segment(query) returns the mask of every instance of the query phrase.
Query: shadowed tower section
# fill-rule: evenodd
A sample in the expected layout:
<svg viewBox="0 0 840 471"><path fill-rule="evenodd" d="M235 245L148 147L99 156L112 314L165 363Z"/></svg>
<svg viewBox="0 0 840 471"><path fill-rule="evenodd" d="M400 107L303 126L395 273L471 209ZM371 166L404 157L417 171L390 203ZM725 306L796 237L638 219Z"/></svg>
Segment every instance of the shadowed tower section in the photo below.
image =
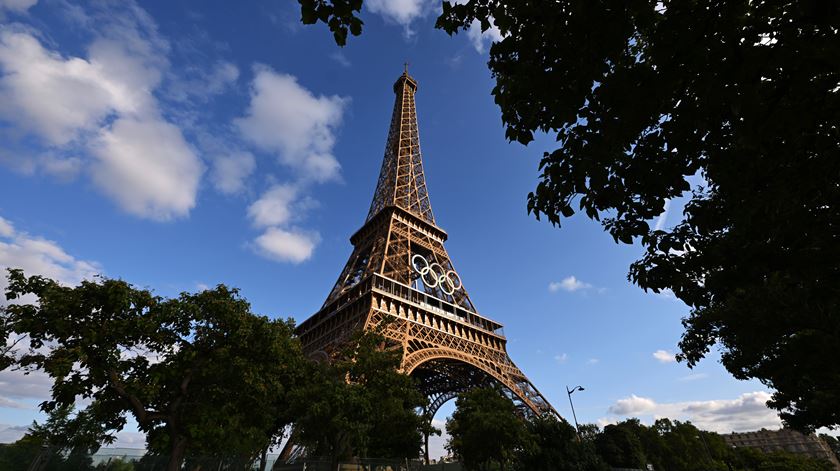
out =
<svg viewBox="0 0 840 471"><path fill-rule="evenodd" d="M372 329L387 320L385 335L403 347L402 371L416 378L421 389L431 401L426 413L430 420L442 404L470 388L498 383L524 412L558 414L508 356L502 325L478 313L467 292L444 246L448 236L435 222L426 186L421 155L415 101L418 83L405 71L393 86L396 97L382 165L374 196L365 223L350 239L354 250L321 309L298 327L297 331L307 355L328 358L344 344L352 333L360 329Z"/></svg>

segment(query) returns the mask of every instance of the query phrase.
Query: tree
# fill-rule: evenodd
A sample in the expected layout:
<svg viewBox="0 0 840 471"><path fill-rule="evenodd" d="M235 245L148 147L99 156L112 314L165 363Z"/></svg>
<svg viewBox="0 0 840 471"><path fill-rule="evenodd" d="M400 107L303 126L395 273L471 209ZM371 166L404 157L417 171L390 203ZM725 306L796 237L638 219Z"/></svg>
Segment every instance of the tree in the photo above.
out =
<svg viewBox="0 0 840 471"><path fill-rule="evenodd" d="M840 357L840 188L840 66L840 6L836 2L779 0L746 1L702 0L687 1L471 0L456 4L444 0L436 26L453 35L478 21L483 31L495 24L503 39L491 46L489 67L497 82L493 92L510 140L528 144L538 132L556 136L558 149L545 153L540 163L540 183L528 197L528 211L556 225L579 210L601 223L617 242L643 244L646 255L631 266L629 278L645 290L670 290L690 307L678 357L693 368L716 343L722 348L722 364L738 379L756 378L775 390L770 403L789 425L805 429L840 424L840 363L831 359ZM361 0L300 0L303 23L325 22L342 46L349 34L361 34ZM682 220L669 229L650 225L673 199L686 197Z"/></svg>
<svg viewBox="0 0 840 471"><path fill-rule="evenodd" d="M836 468L828 461L812 458L806 455L796 454L783 451L775 451L766 453L757 449L740 447L732 450L732 464L735 469L742 470L803 471L830 471Z"/></svg>
<svg viewBox="0 0 840 471"><path fill-rule="evenodd" d="M504 471L505 467L513 462L516 454L524 447L528 445L529 436L523 418L517 415L515 406L500 390L493 388L475 388L459 395L456 401L456 409L446 423L446 429L450 436L446 448L456 457L460 459L467 470L487 469L491 462L495 462Z"/></svg>
<svg viewBox="0 0 840 471"><path fill-rule="evenodd" d="M530 438L526 441L527 445L518 453L517 462L517 469L532 471L597 471L609 469L608 465L597 455L594 444L590 439L579 440L575 430L567 421L549 415L531 417L526 426ZM587 433L591 432L591 428L587 428Z"/></svg>
<svg viewBox="0 0 840 471"><path fill-rule="evenodd" d="M100 426L83 412L75 414L72 404L55 409L42 425L34 421L23 437L13 443L4 445L0 449L0 469L13 471L35 469L46 471L57 471L69 469L90 469L92 462L90 456L100 448Z"/></svg>
<svg viewBox="0 0 840 471"><path fill-rule="evenodd" d="M249 303L240 297L237 290L221 286L195 294L183 293L176 299L164 299L119 280L84 281L78 287L66 287L41 276L26 277L21 270L10 270L6 298L14 302L1 311L4 338L28 338L30 350L6 352L6 364L28 371L41 370L53 379L52 398L40 405L47 414L72 406L78 399L90 399L90 404L71 420L64 438L69 440L81 419L96 426L96 440L107 441L124 426L126 413L134 416L152 451L169 455L169 470L178 470L188 452L204 454L223 449L225 453L251 455L268 445L291 419L285 397L301 380L303 358L298 341L293 338L291 321L273 320L251 314ZM36 302L22 302L32 296Z"/></svg>
<svg viewBox="0 0 840 471"><path fill-rule="evenodd" d="M601 458L612 467L619 468L626 468L645 469L648 461L644 448L638 435L641 426L638 419L629 419L624 422L605 426L602 432L595 440L596 449Z"/></svg>
<svg viewBox="0 0 840 471"><path fill-rule="evenodd" d="M695 471L710 470L727 471L726 461L730 451L722 437L715 433L700 430L689 422L672 421L666 418L656 420L653 426L646 429L655 437L656 446L645 445L645 452L656 469L691 470Z"/></svg>
<svg viewBox="0 0 840 471"><path fill-rule="evenodd" d="M416 411L426 405L426 399L418 390L412 378L398 371L402 356L400 346L390 345L379 330L356 333L330 362L311 365L311 376L315 379L308 388L296 392L297 416L295 424L297 437L312 455L329 457L335 465L341 460L356 457L368 457L397 459L416 458L420 453L424 418Z"/></svg>

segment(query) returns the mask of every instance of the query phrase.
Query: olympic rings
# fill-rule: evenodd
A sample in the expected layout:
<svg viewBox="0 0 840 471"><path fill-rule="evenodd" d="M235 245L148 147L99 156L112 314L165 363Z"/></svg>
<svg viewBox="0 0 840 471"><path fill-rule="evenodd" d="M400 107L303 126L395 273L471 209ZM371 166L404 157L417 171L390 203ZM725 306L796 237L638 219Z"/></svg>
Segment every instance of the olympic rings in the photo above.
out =
<svg viewBox="0 0 840 471"><path fill-rule="evenodd" d="M414 254L411 259L412 265L414 269L420 276L425 286L431 288L439 287L446 295L451 295L456 291L462 288L462 282L458 274L452 270L446 271L439 263L435 262L430 264L426 258L419 254Z"/></svg>

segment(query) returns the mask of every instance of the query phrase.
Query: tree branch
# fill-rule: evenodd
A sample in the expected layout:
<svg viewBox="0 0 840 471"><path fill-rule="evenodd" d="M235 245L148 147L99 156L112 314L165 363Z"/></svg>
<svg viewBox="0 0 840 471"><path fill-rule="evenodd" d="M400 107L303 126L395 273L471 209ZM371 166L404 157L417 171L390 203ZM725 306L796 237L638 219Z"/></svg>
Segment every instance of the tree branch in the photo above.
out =
<svg viewBox="0 0 840 471"><path fill-rule="evenodd" d="M168 419L168 415L155 411L148 411L136 395L128 393L115 371L112 367L108 372L111 387L124 399L130 403L135 417L140 424L146 424L155 420Z"/></svg>

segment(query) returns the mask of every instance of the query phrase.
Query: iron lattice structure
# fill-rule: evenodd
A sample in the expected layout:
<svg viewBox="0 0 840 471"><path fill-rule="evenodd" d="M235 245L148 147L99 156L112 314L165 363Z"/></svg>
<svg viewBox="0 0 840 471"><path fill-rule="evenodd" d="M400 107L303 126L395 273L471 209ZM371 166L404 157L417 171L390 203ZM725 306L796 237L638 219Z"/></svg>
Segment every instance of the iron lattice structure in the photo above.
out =
<svg viewBox="0 0 840 471"><path fill-rule="evenodd" d="M393 84L396 98L382 166L373 200L364 225L350 239L354 250L321 309L298 327L297 332L308 355L329 358L357 329L371 329L387 320L384 334L403 348L402 371L416 378L422 391L429 399L427 417L431 418L446 401L471 388L498 382L524 412L558 414L509 357L502 325L479 314L466 291L444 247L447 235L435 222L424 178L414 97L418 87L416 81L406 72Z"/></svg>

